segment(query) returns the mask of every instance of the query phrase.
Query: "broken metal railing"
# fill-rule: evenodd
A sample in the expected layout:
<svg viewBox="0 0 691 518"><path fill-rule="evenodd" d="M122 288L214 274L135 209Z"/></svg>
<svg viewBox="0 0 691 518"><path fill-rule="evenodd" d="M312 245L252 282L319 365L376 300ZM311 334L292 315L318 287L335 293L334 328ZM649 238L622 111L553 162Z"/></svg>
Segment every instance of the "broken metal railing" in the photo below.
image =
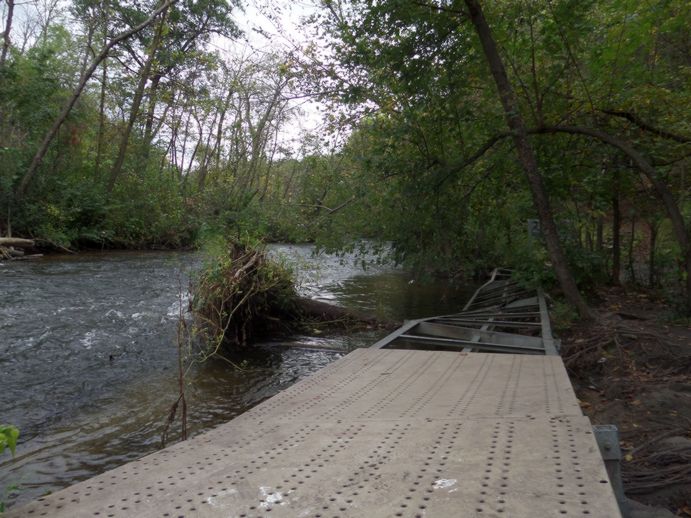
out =
<svg viewBox="0 0 691 518"><path fill-rule="evenodd" d="M477 290L459 313L411 320L372 346L372 348L401 348L472 351L529 354L558 355L558 342L553 339L544 293L540 288L532 289L521 287L512 277L512 271L504 268L496 268L488 281Z"/></svg>

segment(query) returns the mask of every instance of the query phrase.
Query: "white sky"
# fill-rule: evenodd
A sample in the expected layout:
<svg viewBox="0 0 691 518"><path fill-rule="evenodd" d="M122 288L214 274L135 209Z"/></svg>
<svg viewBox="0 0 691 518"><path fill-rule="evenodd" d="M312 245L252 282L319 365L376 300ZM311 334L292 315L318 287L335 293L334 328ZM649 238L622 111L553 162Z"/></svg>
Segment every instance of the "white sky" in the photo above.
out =
<svg viewBox="0 0 691 518"><path fill-rule="evenodd" d="M248 46L252 52L267 53L291 50L303 46L311 41L299 27L301 20L317 11L319 0L246 0L243 10L237 10L234 19L244 33L245 41L232 41L225 38L215 38L211 45L218 50L237 53L239 46ZM296 119L293 124L289 124L281 138L282 143L289 145L289 142L298 139L302 133L319 133L323 123L320 111L320 104L310 99L296 99L293 104L299 107L302 113Z"/></svg>

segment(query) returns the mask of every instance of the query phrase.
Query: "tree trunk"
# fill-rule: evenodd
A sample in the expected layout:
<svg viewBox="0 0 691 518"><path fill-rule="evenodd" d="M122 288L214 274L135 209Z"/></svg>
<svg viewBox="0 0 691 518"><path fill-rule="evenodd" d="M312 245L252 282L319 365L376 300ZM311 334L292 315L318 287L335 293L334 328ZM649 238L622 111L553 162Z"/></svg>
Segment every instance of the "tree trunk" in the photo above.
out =
<svg viewBox="0 0 691 518"><path fill-rule="evenodd" d="M591 319L592 315L585 301L578 290L559 240L558 234L542 178L531 146L528 139L526 127L500 55L490 29L485 19L478 0L464 0L469 12L470 18L477 32L498 90L508 126L511 130L521 165L528 180L536 209L541 223L547 249L557 277L567 300L576 307L581 317Z"/></svg>
<svg viewBox="0 0 691 518"><path fill-rule="evenodd" d="M557 126L555 127L544 127L534 130L535 133L557 133L578 134L593 137L620 150L631 159L634 165L650 180L659 198L662 202L672 225L673 232L682 252L685 281L686 314L691 315L691 238L678 204L674 196L664 181L659 178L654 167L628 142L597 129L578 126Z"/></svg>
<svg viewBox="0 0 691 518"><path fill-rule="evenodd" d="M141 71L141 75L133 99L127 126L120 142L117 158L110 173L106 192L111 193L122 170L128 146L131 133L139 113L146 85L148 81L155 55L160 44L166 19L166 13L164 12L157 28L146 59Z"/></svg>
<svg viewBox="0 0 691 518"><path fill-rule="evenodd" d="M148 150L154 135L153 129L157 99L158 88L162 77L160 73L156 73L152 78L149 90L149 100L146 119L144 138L143 140L146 150Z"/></svg>
<svg viewBox="0 0 691 518"><path fill-rule="evenodd" d="M602 216L598 216L596 223L596 248L597 252L602 252L603 248L604 236L604 224Z"/></svg>
<svg viewBox="0 0 691 518"><path fill-rule="evenodd" d="M0 52L0 71L5 67L8 50L11 44L10 34L12 25L15 2L14 0L7 0L8 5L8 9L5 27L3 34L2 50ZM2 109L0 109L0 128L2 128L4 124L5 115Z"/></svg>
<svg viewBox="0 0 691 518"><path fill-rule="evenodd" d="M225 117L228 110L233 93L233 89L229 88L223 102L219 117L218 125L215 134L215 140L213 148L207 151L208 154L202 169L200 172L198 180L198 188L199 192L203 192L209 167L209 166L214 159L216 169L220 169L220 157L222 145ZM209 144L210 141L207 141L207 149ZM211 135L210 131L209 138Z"/></svg>
<svg viewBox="0 0 691 518"><path fill-rule="evenodd" d="M634 255L635 233L635 228L636 218L635 213L631 212L631 231L629 244L628 251L628 268L631 280L633 284L637 283L634 264Z"/></svg>
<svg viewBox="0 0 691 518"><path fill-rule="evenodd" d="M84 56L81 63L80 68L80 78L86 70L89 63L89 56L91 52L93 52L92 46L94 33L96 28L94 25L89 25L87 33L86 47L84 50Z"/></svg>
<svg viewBox="0 0 691 518"><path fill-rule="evenodd" d="M100 63L107 57L110 51L114 46L147 27L165 10L177 0L167 0L148 17L145 21L133 28L120 33L108 42L94 59L81 78L77 86L53 124L46 134L29 167L19 184L16 191L16 198L20 199L26 192L50 145L82 93L87 83Z"/></svg>
<svg viewBox="0 0 691 518"><path fill-rule="evenodd" d="M291 197L291 190L293 181L298 168L298 161L293 159L293 165L290 174L286 183L283 190L283 200L290 201Z"/></svg>
<svg viewBox="0 0 691 518"><path fill-rule="evenodd" d="M621 224L621 216L619 204L619 187L620 173L617 169L614 174L614 191L612 199L612 212L613 214L612 225L612 283L619 286L621 274L621 246L620 242Z"/></svg>
<svg viewBox="0 0 691 518"><path fill-rule="evenodd" d="M15 0L7 0L8 8L5 29L3 33L3 39L2 50L0 54L0 69L4 67L8 51L11 44L10 34L12 26L13 19L13 15L15 4Z"/></svg>
<svg viewBox="0 0 691 518"><path fill-rule="evenodd" d="M103 145L105 126L105 108L107 76L107 60L104 60L102 68L101 87L99 105L99 120L97 142L96 161L95 165L97 178L98 177L100 181L101 170L101 166L103 151Z"/></svg>
<svg viewBox="0 0 691 518"><path fill-rule="evenodd" d="M35 245L34 240L29 239L6 237L0 237L0 246L25 248L26 247L34 247Z"/></svg>
<svg viewBox="0 0 691 518"><path fill-rule="evenodd" d="M216 121L219 116L218 111L214 111L214 114L204 146L204 155L201 161L200 166L198 169L198 192L202 192L205 185L205 180L209 165L215 152L210 148L210 144L216 125ZM200 142L203 138L203 128L201 122L198 121L199 127ZM221 120L218 124L222 124Z"/></svg>
<svg viewBox="0 0 691 518"><path fill-rule="evenodd" d="M653 221L649 223L650 236L649 245L650 248L649 253L649 269L648 284L651 289L655 286L655 281L656 277L655 273L655 259L656 253L655 253L657 238L658 231L658 227L657 223Z"/></svg>
<svg viewBox="0 0 691 518"><path fill-rule="evenodd" d="M101 84L99 102L99 120L97 138L97 144L95 166L96 177L99 185L101 181L101 167L103 155L103 150L105 126L105 111L107 76L108 69L107 64L107 59L103 59L102 67ZM108 26L109 12L106 0L102 0L100 12L103 35L103 45L107 44L108 34Z"/></svg>

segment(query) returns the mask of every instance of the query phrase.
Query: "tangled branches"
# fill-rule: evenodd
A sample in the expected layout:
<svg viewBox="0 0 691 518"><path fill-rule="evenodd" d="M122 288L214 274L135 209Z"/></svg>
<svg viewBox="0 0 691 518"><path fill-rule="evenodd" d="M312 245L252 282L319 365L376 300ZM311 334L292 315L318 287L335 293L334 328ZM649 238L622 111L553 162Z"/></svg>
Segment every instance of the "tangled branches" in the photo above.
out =
<svg viewBox="0 0 691 518"><path fill-rule="evenodd" d="M617 423L620 427L625 461L622 465L622 475L626 493L648 503L665 502L666 507L675 510L686 505L691 485L691 416L689 374L691 370L691 351L688 346L689 330L670 325L655 318L660 316L659 312L639 310L632 302L623 312L620 306L610 299L607 310L601 312L598 321L578 324L571 329L562 352L565 364L575 380L579 396L594 422Z"/></svg>
<svg viewBox="0 0 691 518"><path fill-rule="evenodd" d="M197 327L210 345L213 352L217 352L222 345L228 347L244 347L263 335L289 332L293 329L297 310L296 302L297 298L291 274L279 264L268 259L265 250L237 242L229 242L224 257L218 257L202 271L192 288L193 297L192 308L197 321Z"/></svg>
<svg viewBox="0 0 691 518"><path fill-rule="evenodd" d="M634 450L634 460L627 465L623 473L627 493L632 495L648 493L677 484L688 485L691 481L691 440L681 437L674 437L667 439L670 435L677 434L681 435L688 431L681 428L666 433L659 437Z"/></svg>
<svg viewBox="0 0 691 518"><path fill-rule="evenodd" d="M668 338L624 321L614 314L604 315L595 323L590 326L587 333L583 333L576 339L565 344L562 356L569 371L577 377L587 374L603 373L606 368L608 376L617 373L640 374L642 370L648 373L654 372L658 375L671 375L687 372L691 365L691 354L673 346Z"/></svg>

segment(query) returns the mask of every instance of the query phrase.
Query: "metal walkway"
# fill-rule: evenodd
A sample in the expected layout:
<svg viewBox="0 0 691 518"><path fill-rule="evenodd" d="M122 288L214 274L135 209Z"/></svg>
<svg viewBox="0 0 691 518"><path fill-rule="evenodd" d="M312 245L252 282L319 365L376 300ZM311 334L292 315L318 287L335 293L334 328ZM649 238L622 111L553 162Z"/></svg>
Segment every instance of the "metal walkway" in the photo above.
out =
<svg viewBox="0 0 691 518"><path fill-rule="evenodd" d="M56 518L91 517L224 517L329 517L521 517L532 518L574 516L611 518L621 516L589 420L582 414L560 357L553 354L529 355L371 348L358 349L225 425L7 513L6 518L47 516Z"/></svg>
<svg viewBox="0 0 691 518"><path fill-rule="evenodd" d="M405 348L435 350L453 350L526 354L558 355L557 344L551 334L550 322L544 295L541 289L527 290L511 279L511 270L498 268L494 270L489 280L476 291L460 313L408 321L406 324L375 344L373 348Z"/></svg>

